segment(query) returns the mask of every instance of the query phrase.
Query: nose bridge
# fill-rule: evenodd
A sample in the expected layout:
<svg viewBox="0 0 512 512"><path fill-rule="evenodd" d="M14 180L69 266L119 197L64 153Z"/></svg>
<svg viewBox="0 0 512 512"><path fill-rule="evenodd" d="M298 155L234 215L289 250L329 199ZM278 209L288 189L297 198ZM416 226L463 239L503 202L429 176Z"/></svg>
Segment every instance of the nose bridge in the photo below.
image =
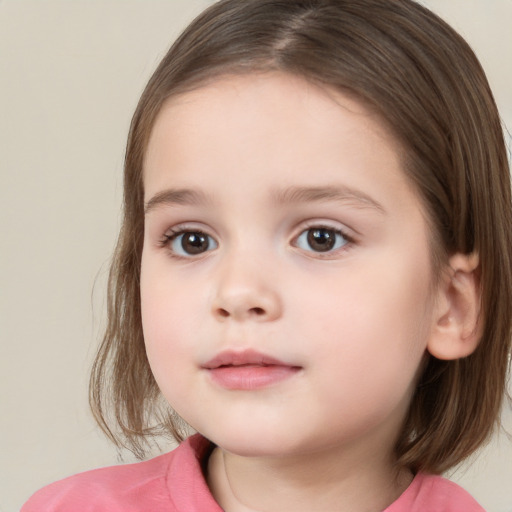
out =
<svg viewBox="0 0 512 512"><path fill-rule="evenodd" d="M233 248L224 256L219 273L213 303L213 314L219 319L231 319L239 321L251 320L268 321L278 318L282 312L282 304L277 281L273 278L272 263L269 256L238 246Z"/></svg>

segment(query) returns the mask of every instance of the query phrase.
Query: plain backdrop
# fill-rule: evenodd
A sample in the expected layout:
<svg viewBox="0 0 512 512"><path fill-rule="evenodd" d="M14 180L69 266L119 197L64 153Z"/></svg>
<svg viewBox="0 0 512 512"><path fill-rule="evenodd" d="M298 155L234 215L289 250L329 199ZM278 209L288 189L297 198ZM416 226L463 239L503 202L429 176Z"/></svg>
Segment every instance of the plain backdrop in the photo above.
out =
<svg viewBox="0 0 512 512"><path fill-rule="evenodd" d="M119 224L123 153L129 122L139 96L152 71L173 40L190 19L211 2L204 0L130 0L104 1L0 0L0 196L2 212L0 230L1 343L0 348L1 407L0 412L0 512L15 512L34 490L50 482L79 471L118 462L118 452L103 439L91 418L87 403L88 372L104 321L104 292L107 268ZM505 122L512 127L512 0L428 0L424 2L445 18L467 38L484 64ZM490 512L512 512L512 442L502 435L450 477L464 485ZM512 430L512 414L504 412L504 423Z"/></svg>

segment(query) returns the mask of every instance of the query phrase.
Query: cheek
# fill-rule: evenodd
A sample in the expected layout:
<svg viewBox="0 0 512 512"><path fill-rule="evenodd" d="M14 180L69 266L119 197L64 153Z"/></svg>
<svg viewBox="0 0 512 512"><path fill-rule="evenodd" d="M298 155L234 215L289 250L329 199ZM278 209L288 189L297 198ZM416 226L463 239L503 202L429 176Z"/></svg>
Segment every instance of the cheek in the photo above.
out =
<svg viewBox="0 0 512 512"><path fill-rule="evenodd" d="M187 310L185 306L189 300L189 296L193 287L188 287L179 282L171 271L169 263L162 254L153 254L150 248L143 251L141 267L141 281L140 285L142 322L146 343L150 345L159 340L168 340L174 331L179 331L183 326L183 321L187 315Z"/></svg>
<svg viewBox="0 0 512 512"><path fill-rule="evenodd" d="M430 290L430 273L426 270L419 273L416 267L429 269L428 262L424 268L417 260L397 265L365 266L364 271L358 272L355 268L341 278L333 278L321 291L313 287L307 288L312 291L306 297L307 314L297 310L296 321L302 326L300 338L305 350L309 340L316 339L316 343L311 348L311 361L329 370L330 375L337 375L341 386L352 388L357 382L358 393L379 393L379 382L383 392L395 392L399 395L402 390L407 390L415 379L417 371L426 349L432 318Z"/></svg>
<svg viewBox="0 0 512 512"><path fill-rule="evenodd" d="M197 379L198 359L200 339L204 339L204 315L197 314L198 302L197 293L177 292L176 283L151 280L147 274L141 280L141 308L143 331L147 356L153 375L164 398L177 413L197 429L201 425L197 420L197 412L207 407L201 387L201 382Z"/></svg>
<svg viewBox="0 0 512 512"><path fill-rule="evenodd" d="M368 346L375 350L391 348L396 345L409 345L419 338L424 338L428 328L430 316L430 298L428 281L403 276L385 276L378 272L367 272L359 274L354 272L349 276L336 282L335 278L320 290L311 287L299 306L296 316L298 324L308 324L319 338L336 338L341 341L357 340L357 346L361 348Z"/></svg>
<svg viewBox="0 0 512 512"><path fill-rule="evenodd" d="M141 310L143 331L146 348L151 364L155 361L161 364L168 364L174 360L185 355L185 350L190 344L193 328L196 324L183 306L183 301L176 300L173 296L167 293L156 293L154 289L147 293L142 292L141 301Z"/></svg>
<svg viewBox="0 0 512 512"><path fill-rule="evenodd" d="M183 407L183 400L190 402L190 394L198 383L193 379L199 365L204 357L201 347L213 340L212 332L206 318L207 308L207 290L191 283L189 278L185 278L174 273L167 262L143 257L141 277L141 312L144 340L149 364L156 380L165 398L174 406Z"/></svg>
<svg viewBox="0 0 512 512"><path fill-rule="evenodd" d="M162 394L168 403L182 413L188 409L184 408L183 400L192 392L191 382L189 378L193 357L190 346L186 342L187 325L179 304L164 294L156 293L153 287L146 294L143 286L141 286L142 295L141 302L143 333L147 357L153 375Z"/></svg>
<svg viewBox="0 0 512 512"><path fill-rule="evenodd" d="M147 354L150 365L157 381L161 385L161 376L166 374L175 376L181 367L180 362L185 354L179 354L182 350L183 331L186 325L184 321L186 317L176 289L169 278L167 271L159 266L150 258L145 258L143 253L140 290L141 294L141 315L144 339Z"/></svg>

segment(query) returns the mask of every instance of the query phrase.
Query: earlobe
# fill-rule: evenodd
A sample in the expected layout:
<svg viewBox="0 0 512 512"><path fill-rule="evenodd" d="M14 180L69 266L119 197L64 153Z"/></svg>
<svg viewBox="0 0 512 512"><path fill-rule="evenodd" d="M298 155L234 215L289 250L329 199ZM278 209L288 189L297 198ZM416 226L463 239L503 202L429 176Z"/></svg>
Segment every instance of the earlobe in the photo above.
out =
<svg viewBox="0 0 512 512"><path fill-rule="evenodd" d="M456 254L450 258L446 274L442 279L437 292L437 300L434 310L433 327L427 347L430 354L439 359L450 360L463 358L473 353L477 347L481 337L482 326L481 311L481 297L479 273L479 259L477 254L466 255L462 254Z"/></svg>

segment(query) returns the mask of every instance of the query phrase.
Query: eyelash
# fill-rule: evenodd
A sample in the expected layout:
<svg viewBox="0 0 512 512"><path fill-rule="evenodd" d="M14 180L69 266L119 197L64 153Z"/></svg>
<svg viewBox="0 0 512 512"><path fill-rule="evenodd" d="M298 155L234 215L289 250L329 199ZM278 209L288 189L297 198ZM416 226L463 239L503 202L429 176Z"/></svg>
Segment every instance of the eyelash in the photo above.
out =
<svg viewBox="0 0 512 512"><path fill-rule="evenodd" d="M295 248L296 247L304 252L313 254L315 258L320 258L327 259L339 256L339 254L347 251L355 242L354 238L346 233L347 232L341 228L326 224L315 222L311 222L302 226L298 236L294 236L292 244ZM329 249L325 251L317 251L299 248L297 244L301 237L306 236L308 232L314 231L314 230L332 232L336 237L340 237L344 240L341 246Z"/></svg>
<svg viewBox="0 0 512 512"><path fill-rule="evenodd" d="M181 236L188 233L196 235L203 235L209 239L214 241L215 246L218 247L218 244L214 238L206 233L204 230L189 226L178 226L173 228L163 235L163 237L159 244L162 247L166 247L171 257L183 260L188 260L203 256L205 254L210 251L201 252L196 255L192 254L185 254L183 255L178 253L172 249L172 244Z"/></svg>
<svg viewBox="0 0 512 512"><path fill-rule="evenodd" d="M339 253L347 251L354 242L354 238L341 229L320 223L312 223L301 226L299 234L293 237L291 245L306 253L310 253L316 255L313 257L327 259L331 257L339 255ZM159 246L167 248L170 256L177 259L186 260L196 259L210 252L218 247L218 242L210 235L203 230L190 226L177 226L168 231L159 242ZM309 238L306 234L314 230L332 232L335 238L334 243L339 243L338 236L343 239L342 245L334 248L329 248L325 251L319 251L304 249L298 246L298 241L303 237ZM181 236L187 234L196 235L202 235L209 241L206 250L193 254L188 253L180 254L172 248L172 244ZM209 249L212 240L215 245L213 249Z"/></svg>

